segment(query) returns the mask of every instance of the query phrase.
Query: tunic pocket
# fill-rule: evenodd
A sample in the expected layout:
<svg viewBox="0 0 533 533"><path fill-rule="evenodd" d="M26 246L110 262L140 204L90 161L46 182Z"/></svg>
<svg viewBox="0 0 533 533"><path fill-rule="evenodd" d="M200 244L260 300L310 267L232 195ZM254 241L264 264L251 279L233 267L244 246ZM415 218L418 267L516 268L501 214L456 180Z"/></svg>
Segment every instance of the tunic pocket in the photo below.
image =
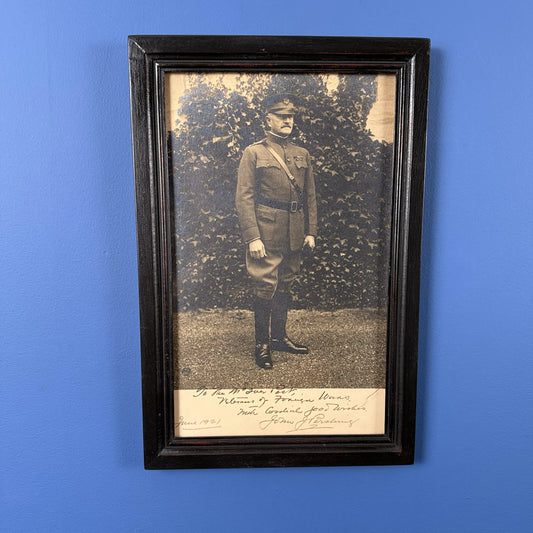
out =
<svg viewBox="0 0 533 533"><path fill-rule="evenodd" d="M256 218L260 234L263 241L270 241L273 237L276 220L276 214L274 209L267 206L257 205L256 208Z"/></svg>
<svg viewBox="0 0 533 533"><path fill-rule="evenodd" d="M269 167L276 168L281 168L278 162L272 158L268 159L269 158L258 158L256 164L256 168L271 168Z"/></svg>
<svg viewBox="0 0 533 533"><path fill-rule="evenodd" d="M306 157L302 156L294 156L294 165L299 169L303 168L307 168L308 166Z"/></svg>

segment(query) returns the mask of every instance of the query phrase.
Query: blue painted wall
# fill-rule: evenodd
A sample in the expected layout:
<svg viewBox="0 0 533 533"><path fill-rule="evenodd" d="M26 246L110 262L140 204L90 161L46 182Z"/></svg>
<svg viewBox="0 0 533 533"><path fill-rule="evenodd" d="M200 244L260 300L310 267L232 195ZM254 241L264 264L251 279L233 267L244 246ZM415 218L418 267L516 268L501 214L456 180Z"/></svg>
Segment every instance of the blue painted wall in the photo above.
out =
<svg viewBox="0 0 533 533"><path fill-rule="evenodd" d="M198 1L95 0L91 2L4 0L1 19L0 207L1 353L1 487L0 530L8 532L203 531L253 532L280 531L531 532L533 484L532 449L533 406L532 227L532 85L531 10L529 2L452 1L435 3L424 0L254 2L250 0ZM144 471L142 465L140 377L135 230L128 91L127 34L301 34L431 37L433 46L422 291L417 458L415 466L400 467L191 471Z"/></svg>

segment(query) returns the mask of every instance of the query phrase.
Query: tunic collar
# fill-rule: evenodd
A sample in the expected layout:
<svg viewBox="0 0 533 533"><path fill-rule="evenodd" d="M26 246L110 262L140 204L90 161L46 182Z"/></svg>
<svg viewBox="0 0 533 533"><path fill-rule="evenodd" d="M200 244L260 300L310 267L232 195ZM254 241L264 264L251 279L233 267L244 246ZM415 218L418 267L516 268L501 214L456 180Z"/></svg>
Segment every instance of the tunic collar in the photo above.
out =
<svg viewBox="0 0 533 533"><path fill-rule="evenodd" d="M272 143L277 144L283 147L286 147L289 142L289 138L287 137L284 138L276 135L268 131L266 133L266 140L268 143Z"/></svg>

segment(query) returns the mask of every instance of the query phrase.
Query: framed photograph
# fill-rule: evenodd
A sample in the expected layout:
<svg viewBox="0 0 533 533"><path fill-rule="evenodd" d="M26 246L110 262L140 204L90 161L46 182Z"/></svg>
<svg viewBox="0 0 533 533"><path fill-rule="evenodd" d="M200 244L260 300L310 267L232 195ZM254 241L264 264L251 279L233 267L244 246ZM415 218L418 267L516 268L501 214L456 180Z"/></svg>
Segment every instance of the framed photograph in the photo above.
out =
<svg viewBox="0 0 533 533"><path fill-rule="evenodd" d="M430 41L418 38L213 36L130 36L129 47L133 146L138 242L144 444L146 469L406 464L414 461L419 279Z"/></svg>

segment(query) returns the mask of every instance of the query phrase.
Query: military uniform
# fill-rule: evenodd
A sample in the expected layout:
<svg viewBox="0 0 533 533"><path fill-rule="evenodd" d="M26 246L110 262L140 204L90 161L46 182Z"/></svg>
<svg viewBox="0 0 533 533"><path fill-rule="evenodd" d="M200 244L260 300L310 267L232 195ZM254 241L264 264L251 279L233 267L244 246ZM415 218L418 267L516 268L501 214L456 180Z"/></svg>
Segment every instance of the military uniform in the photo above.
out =
<svg viewBox="0 0 533 533"><path fill-rule="evenodd" d="M317 231L317 212L314 177L308 151L291 143L286 139L267 131L266 138L247 147L244 151L239 167L236 203L243 239L247 243L246 263L247 269L253 281L256 299L254 306L256 317L256 361L262 368L272 368L271 360L266 366L258 359L257 344L262 344L265 352L267 342L270 348L269 323L272 315L272 348L295 353L307 353L307 348L292 342L286 337L285 326L290 298L290 289L300 269L302 249L306 235L315 236ZM266 255L260 259L252 257L248 248L250 243L259 239L263 242ZM285 99L270 108L270 112L292 114L294 106ZM293 179L289 179L283 164L271 153L272 149L283 162ZM263 353L267 361L270 357L270 349L267 355Z"/></svg>
<svg viewBox="0 0 533 533"><path fill-rule="evenodd" d="M258 261L251 258L248 251L246 261L248 271L255 283L256 296L268 299L273 297L277 289L287 293L299 270L302 246L306 235L316 235L317 227L317 214L314 179L309 154L306 150L282 139L277 139L267 133L267 138L246 148L239 167L236 204L244 241L248 243L259 238L263 241L267 254L263 261ZM268 145L283 159L303 194L303 203L298 197L297 191L291 184L280 164L269 151Z"/></svg>

